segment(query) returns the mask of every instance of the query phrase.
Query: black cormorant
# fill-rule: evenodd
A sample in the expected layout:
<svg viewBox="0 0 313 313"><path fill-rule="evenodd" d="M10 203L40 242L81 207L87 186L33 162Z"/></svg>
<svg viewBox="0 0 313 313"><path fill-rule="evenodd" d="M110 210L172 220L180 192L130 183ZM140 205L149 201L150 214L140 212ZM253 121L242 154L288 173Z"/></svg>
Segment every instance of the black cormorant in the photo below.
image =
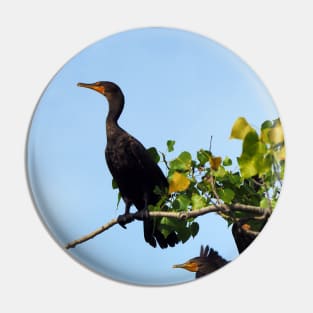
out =
<svg viewBox="0 0 313 313"><path fill-rule="evenodd" d="M179 241L175 232L172 232L165 238L159 229L157 223L147 215L148 205L154 205L160 200L160 196L153 192L157 186L163 189L168 187L168 181L159 167L152 159L150 155L143 145L136 139L120 127L117 122L122 112L124 105L124 96L120 88L115 83L104 81L100 81L92 84L78 83L78 86L93 89L106 97L109 104L109 111L106 120L106 125L107 143L105 151L105 155L106 161L113 178L117 184L121 195L125 203L125 213L118 217L119 224L125 228L125 224L134 218L130 211L131 204L136 207L144 225L144 238L151 246L156 247L156 241L162 249L170 246L175 246Z"/></svg>

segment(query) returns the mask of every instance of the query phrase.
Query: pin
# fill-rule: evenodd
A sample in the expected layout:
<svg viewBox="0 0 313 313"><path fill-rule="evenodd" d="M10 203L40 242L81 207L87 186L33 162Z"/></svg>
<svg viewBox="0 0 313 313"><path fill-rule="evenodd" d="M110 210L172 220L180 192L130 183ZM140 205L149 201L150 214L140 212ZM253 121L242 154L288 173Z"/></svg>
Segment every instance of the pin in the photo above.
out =
<svg viewBox="0 0 313 313"><path fill-rule="evenodd" d="M276 107L267 89L250 67L229 49L201 35L183 30L166 28L143 28L118 33L89 46L65 64L53 78L39 100L31 122L27 145L27 170L29 186L35 206L44 225L65 252L91 270L115 280L138 285L170 285L188 282L215 272L233 260L250 245L262 230L275 208L282 186L285 162L285 147L282 127Z"/></svg>

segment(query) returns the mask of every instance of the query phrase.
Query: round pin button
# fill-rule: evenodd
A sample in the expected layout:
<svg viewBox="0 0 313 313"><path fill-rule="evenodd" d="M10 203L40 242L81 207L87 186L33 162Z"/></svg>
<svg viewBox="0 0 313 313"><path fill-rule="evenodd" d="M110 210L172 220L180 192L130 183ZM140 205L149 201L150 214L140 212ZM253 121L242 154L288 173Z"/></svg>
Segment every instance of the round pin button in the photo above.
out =
<svg viewBox="0 0 313 313"><path fill-rule="evenodd" d="M233 260L251 244L262 230L275 208L282 186L285 163L285 147L282 127L276 107L267 89L250 67L231 51L212 40L198 34L178 29L162 28L143 28L118 33L94 43L80 52L65 64L49 83L40 98L31 121L27 145L27 171L29 184L35 206L44 224L52 236L65 251L88 268L104 276L127 283L143 285L170 285L191 281L215 272Z"/></svg>

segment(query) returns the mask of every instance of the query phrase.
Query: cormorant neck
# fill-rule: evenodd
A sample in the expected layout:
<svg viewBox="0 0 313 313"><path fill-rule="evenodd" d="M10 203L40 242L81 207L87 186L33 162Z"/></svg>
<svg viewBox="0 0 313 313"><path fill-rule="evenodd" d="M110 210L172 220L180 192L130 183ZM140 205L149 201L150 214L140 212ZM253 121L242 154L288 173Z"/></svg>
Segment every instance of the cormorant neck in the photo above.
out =
<svg viewBox="0 0 313 313"><path fill-rule="evenodd" d="M119 128L118 124L118 120L122 112L124 105L124 97L122 93L121 92L118 96L107 98L109 105L109 111L106 120L106 125L107 135L109 136L111 132L112 134L113 129Z"/></svg>

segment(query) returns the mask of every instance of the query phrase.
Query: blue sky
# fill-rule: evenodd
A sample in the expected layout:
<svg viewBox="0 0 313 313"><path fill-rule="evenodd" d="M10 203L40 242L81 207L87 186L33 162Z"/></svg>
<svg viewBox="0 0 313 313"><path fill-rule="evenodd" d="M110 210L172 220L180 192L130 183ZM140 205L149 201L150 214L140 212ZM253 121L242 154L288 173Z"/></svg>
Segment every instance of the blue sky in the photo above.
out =
<svg viewBox="0 0 313 313"><path fill-rule="evenodd" d="M96 42L72 58L52 79L39 100L30 129L27 152L29 181L36 205L40 215L53 236L62 246L92 231L124 211L123 202L116 210L117 192L111 189L111 177L104 159L104 150L106 142L105 119L108 109L106 99L96 92L76 87L77 82L95 82L101 80L113 81L121 87L125 96L125 107L119 122L122 127L142 142L147 148L153 146L165 152L167 139L176 139L175 151L167 155L169 160L185 149L193 154L201 148L209 148L209 136L213 136L212 151L217 155L234 158L240 154L240 142L229 139L231 127L237 117L244 116L253 126L258 127L264 120L278 118L278 113L269 93L253 71L241 60L229 50L206 38L193 33L173 29L159 28L146 28L121 33ZM164 285L194 280L194 274L180 269L171 269L172 265L198 255L201 244L209 244L228 260L234 259L238 254L229 229L224 221L213 213L199 218L200 231L197 237L174 248L164 250L151 248L143 239L142 223L136 222L128 225L126 231L117 226L68 252L80 261L97 272L114 279L138 284L155 285Z"/></svg>

